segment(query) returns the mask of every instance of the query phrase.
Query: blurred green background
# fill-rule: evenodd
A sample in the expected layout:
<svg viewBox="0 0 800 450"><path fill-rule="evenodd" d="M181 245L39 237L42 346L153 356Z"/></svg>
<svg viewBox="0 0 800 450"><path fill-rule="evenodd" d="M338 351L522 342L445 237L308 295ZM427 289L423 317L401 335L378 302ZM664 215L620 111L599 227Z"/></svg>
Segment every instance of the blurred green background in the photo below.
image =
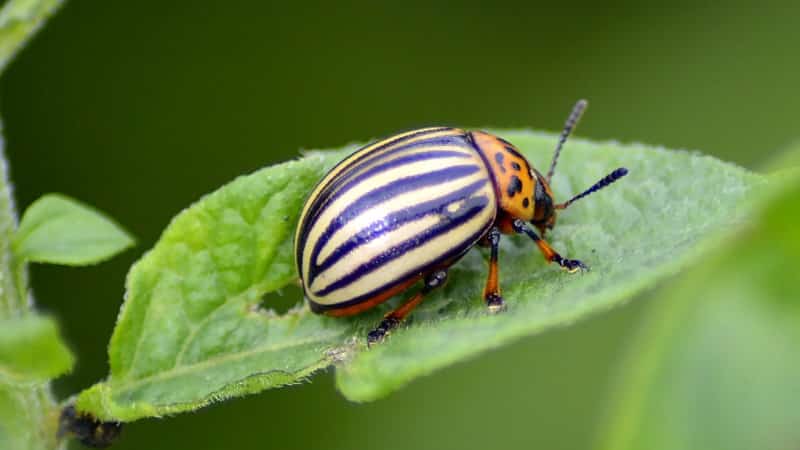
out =
<svg viewBox="0 0 800 450"><path fill-rule="evenodd" d="M585 96L592 104L577 134L599 140L635 141L702 151L753 168L798 137L800 3L700 5L698 1L657 6L627 0L601 6L584 0L561 6L531 2L463 2L458 5L427 2L356 3L180 2L78 0L70 1L18 57L0 83L2 113L18 203L23 208L45 192L63 192L107 211L140 238L138 247L107 264L85 270L34 266L33 284L40 307L60 318L65 335L80 358L74 373L56 382L57 393L68 396L107 374L106 347L122 298L124 277L129 265L154 242L171 217L189 203L238 175L297 155L298 149L331 147L431 124L559 129L574 100ZM618 363L649 302L638 302L568 328L534 337L422 379L385 400L365 405L348 403L335 392L330 373L315 377L313 383L267 392L167 420L129 424L116 449L228 448L243 447L294 449L321 448L585 448L593 443Z"/></svg>

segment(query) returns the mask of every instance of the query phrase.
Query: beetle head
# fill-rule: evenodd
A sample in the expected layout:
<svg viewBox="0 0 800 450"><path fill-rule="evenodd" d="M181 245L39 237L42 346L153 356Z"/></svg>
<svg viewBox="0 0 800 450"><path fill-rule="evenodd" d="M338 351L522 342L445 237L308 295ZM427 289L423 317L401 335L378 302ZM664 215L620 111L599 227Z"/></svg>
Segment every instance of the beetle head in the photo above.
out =
<svg viewBox="0 0 800 450"><path fill-rule="evenodd" d="M546 231L553 228L555 224L557 216L553 199L553 194L547 181L534 168L532 176L536 181L534 192L534 203L535 207L533 216L530 221L533 225L537 227L541 234L544 235Z"/></svg>

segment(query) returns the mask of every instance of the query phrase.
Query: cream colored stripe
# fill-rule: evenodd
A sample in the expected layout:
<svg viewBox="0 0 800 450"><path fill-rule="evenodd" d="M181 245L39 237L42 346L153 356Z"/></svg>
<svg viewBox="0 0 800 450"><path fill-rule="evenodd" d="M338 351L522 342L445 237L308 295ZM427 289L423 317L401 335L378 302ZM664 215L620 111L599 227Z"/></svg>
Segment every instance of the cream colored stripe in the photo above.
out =
<svg viewBox="0 0 800 450"><path fill-rule="evenodd" d="M303 266L307 271L309 267L311 249L333 220L340 216L345 209L356 199L374 190L380 189L397 182L401 178L425 174L446 167L468 163L481 167L475 160L467 160L457 157L437 159L437 164L433 165L427 160L406 164L387 170L366 178L352 187L343 195L332 202L323 210L307 233L303 259ZM395 199L388 199L382 204L391 203ZM479 171L475 174L483 174L483 171Z"/></svg>
<svg viewBox="0 0 800 450"><path fill-rule="evenodd" d="M464 242L467 237L488 228L496 216L496 204L492 187L488 182L486 188L475 195L486 195L490 200L486 208L473 218L458 227L431 240L424 244L385 264L375 271L350 284L321 298L315 297L313 293L325 288L355 270L360 266L389 249L400 244L409 238L437 224L443 218L438 215L427 216L417 221L405 225L375 241L360 247L357 252L341 259L327 270L317 276L309 292L312 300L319 304L330 305L345 302L374 290L394 280L399 280L415 268L421 268L440 258L458 245L469 245L474 243Z"/></svg>
<svg viewBox="0 0 800 450"><path fill-rule="evenodd" d="M448 151L457 152L464 156L473 158L477 161L482 161L478 155L471 149L462 145L451 144L451 145L428 146L402 151L395 154L375 159L368 163L356 168L352 166L352 173L349 172L347 175L351 180L371 169L377 166L411 155L423 154L434 151ZM447 157L428 159L430 165L438 165L440 160ZM339 186L338 188L325 194L330 197L340 190L342 186ZM338 182L338 178L335 180L331 180L330 183Z"/></svg>
<svg viewBox="0 0 800 450"><path fill-rule="evenodd" d="M447 136L454 136L464 134L463 130L452 128L443 130L439 132L425 133L428 130L435 130L442 127L431 127L427 128L413 130L392 136L369 145L358 150L343 160L330 170L316 186L307 199L300 216L299 224L302 224L311 206L315 201L320 192L336 177L341 173L349 168L354 161L364 155L385 144L389 141L397 140L414 134L421 133L421 135L405 142L392 144L385 149L375 152L376 155L385 153L385 152L395 148L399 145L407 145L431 138L435 138ZM297 252L297 246L299 242L300 227L298 225L295 236L295 255Z"/></svg>
<svg viewBox="0 0 800 450"><path fill-rule="evenodd" d="M487 181L483 173L477 172L476 174L449 182L407 192L392 198L391 200L377 205L363 212L333 234L320 251L316 264L322 265L333 251L344 243L357 233L379 219L384 219L389 215L415 206L426 201L445 196L472 183L483 179Z"/></svg>

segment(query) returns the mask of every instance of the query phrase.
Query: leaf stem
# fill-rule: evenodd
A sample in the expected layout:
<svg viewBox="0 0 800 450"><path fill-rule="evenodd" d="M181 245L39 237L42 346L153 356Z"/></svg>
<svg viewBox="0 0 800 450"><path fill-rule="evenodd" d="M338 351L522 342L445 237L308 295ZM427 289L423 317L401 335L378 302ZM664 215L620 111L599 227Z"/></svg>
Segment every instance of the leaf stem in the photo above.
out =
<svg viewBox="0 0 800 450"><path fill-rule="evenodd" d="M2 123L0 123L0 318L14 318L29 314L32 306L27 289L27 272L24 263L15 258L12 248L12 238L17 226L18 217L16 212L4 148L5 143L2 137ZM13 57L63 2L62 0L10 0L0 10L0 74L4 70ZM14 430L18 433L26 433L32 437L29 448L50 449L64 446L56 442L55 433L56 423L53 419L56 405L48 384L31 387L22 387L0 386L0 388L9 389L20 401L34 428L27 430Z"/></svg>
<svg viewBox="0 0 800 450"><path fill-rule="evenodd" d="M24 268L20 268L16 262L11 247L12 240L17 224L17 217L8 172L8 167L4 152L4 141L2 137L2 124L0 124L0 318L7 318L18 317L24 314L26 310L20 284L25 282Z"/></svg>

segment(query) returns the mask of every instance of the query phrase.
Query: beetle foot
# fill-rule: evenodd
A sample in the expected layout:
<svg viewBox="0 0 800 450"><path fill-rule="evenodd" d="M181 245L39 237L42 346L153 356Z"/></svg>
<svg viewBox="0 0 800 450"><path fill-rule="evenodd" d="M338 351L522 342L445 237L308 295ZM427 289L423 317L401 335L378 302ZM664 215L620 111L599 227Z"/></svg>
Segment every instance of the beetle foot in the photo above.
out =
<svg viewBox="0 0 800 450"><path fill-rule="evenodd" d="M370 346L377 343L383 341L385 337L389 335L392 330L397 327L401 320L390 316L383 319L379 325L375 329L368 333L367 338L367 345Z"/></svg>
<svg viewBox="0 0 800 450"><path fill-rule="evenodd" d="M500 313L506 310L506 305L503 298L499 293L493 293L486 296L486 302L488 310L490 314L495 314Z"/></svg>
<svg viewBox="0 0 800 450"><path fill-rule="evenodd" d="M563 269L570 273L575 273L579 271L590 271L589 267L579 260L565 259L559 257L554 259L559 265Z"/></svg>

